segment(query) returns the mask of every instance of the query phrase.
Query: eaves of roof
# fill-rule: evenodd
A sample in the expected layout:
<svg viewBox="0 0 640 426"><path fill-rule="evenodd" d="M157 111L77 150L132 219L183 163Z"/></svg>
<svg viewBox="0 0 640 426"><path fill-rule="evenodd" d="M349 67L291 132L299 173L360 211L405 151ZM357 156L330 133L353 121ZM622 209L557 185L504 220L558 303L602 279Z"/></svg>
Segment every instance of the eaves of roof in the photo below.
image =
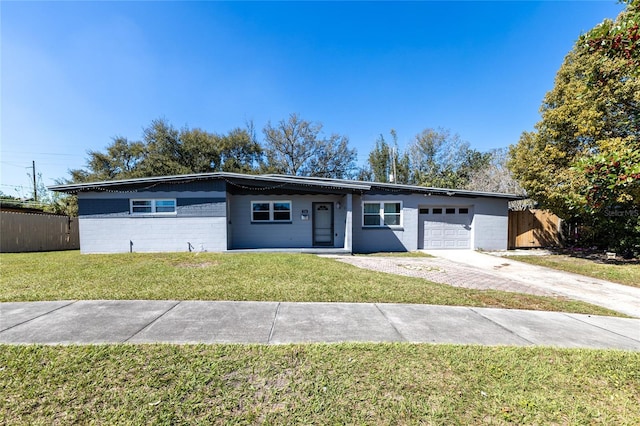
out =
<svg viewBox="0 0 640 426"><path fill-rule="evenodd" d="M74 193L85 191L96 191L105 190L111 188L135 186L149 184L172 183L188 182L202 180L224 180L230 183L245 182L253 182L265 184L274 183L278 183L320 188L326 188L359 191L365 191L370 189L370 185L361 182L351 181L334 182L312 178L300 179L296 179L292 176L280 175L253 175L223 172L217 172L213 173L205 173L167 176L138 178L71 184L65 184L49 186L48 189L59 192Z"/></svg>
<svg viewBox="0 0 640 426"><path fill-rule="evenodd" d="M402 184L373 182L365 181L353 181L340 179L326 178L310 178L298 176L287 176L291 179L299 180L312 179L325 182L344 183L348 182L366 185L373 189L378 189L393 192L405 192L422 193L432 195L461 196L470 197L478 197L505 198L511 200L517 200L527 198L526 196L515 194L455 189L441 188ZM263 176L276 177L282 177L286 175L271 174Z"/></svg>
<svg viewBox="0 0 640 426"><path fill-rule="evenodd" d="M49 186L48 189L59 192L74 193L85 191L94 191L107 190L111 188L123 188L148 184L175 183L188 182L202 180L216 180L220 179L232 184L242 183L246 185L252 182L259 184L281 184L314 188L332 189L361 192L374 189L391 192L406 192L430 195L501 198L511 200L523 199L525 197L515 194L511 194L430 187L411 185L388 183L356 181L341 179L281 175L277 174L253 175L224 172L217 172L213 173L205 173L128 179L72 184L66 184Z"/></svg>

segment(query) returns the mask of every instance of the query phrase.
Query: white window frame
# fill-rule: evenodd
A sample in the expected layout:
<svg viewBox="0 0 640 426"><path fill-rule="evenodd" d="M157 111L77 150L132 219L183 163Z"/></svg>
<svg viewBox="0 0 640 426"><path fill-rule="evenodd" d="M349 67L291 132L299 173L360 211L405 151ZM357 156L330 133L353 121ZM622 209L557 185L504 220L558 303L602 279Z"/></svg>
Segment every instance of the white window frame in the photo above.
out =
<svg viewBox="0 0 640 426"><path fill-rule="evenodd" d="M130 215L175 215L177 214L177 199L162 199L130 199ZM139 202L141 201L150 203L151 211L147 212L134 212L134 202ZM157 211L159 202L173 202L173 211L169 212Z"/></svg>
<svg viewBox="0 0 640 426"><path fill-rule="evenodd" d="M367 200L362 202L362 226L366 228L403 228L403 217L404 216L403 203L401 200ZM386 225L384 221L385 212L384 211L384 204L399 204L400 209L399 216L399 225ZM379 204L378 214L379 222L377 225L369 225L365 224L365 204ZM367 216L372 216L375 214L367 214Z"/></svg>
<svg viewBox="0 0 640 426"><path fill-rule="evenodd" d="M293 204L291 200L266 200L262 201L250 201L250 215L251 223L291 223L293 220ZM254 204L269 204L269 218L262 220L254 220ZM281 203L289 203L289 219L275 219L275 213L274 204L278 204ZM280 210L278 211L284 212L284 210Z"/></svg>

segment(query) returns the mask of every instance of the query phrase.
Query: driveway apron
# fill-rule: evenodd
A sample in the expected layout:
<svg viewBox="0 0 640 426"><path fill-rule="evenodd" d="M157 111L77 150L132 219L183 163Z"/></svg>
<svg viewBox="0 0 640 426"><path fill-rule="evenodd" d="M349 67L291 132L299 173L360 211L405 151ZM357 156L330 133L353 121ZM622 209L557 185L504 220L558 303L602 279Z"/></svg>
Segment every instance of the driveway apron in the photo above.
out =
<svg viewBox="0 0 640 426"><path fill-rule="evenodd" d="M469 250L434 250L426 252L435 257L383 257L328 255L326 256L362 268L388 273L421 278L434 282L453 286L483 290L491 289L543 296L562 297L583 301L617 311L640 319L640 288L623 285L584 276L520 262L512 258L500 257Z"/></svg>

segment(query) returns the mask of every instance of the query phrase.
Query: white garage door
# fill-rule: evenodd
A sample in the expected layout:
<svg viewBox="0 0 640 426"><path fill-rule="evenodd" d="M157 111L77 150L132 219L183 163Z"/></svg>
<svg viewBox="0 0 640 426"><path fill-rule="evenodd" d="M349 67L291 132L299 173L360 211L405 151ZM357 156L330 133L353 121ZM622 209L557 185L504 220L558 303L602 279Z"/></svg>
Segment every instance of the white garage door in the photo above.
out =
<svg viewBox="0 0 640 426"><path fill-rule="evenodd" d="M450 207L444 206L442 207L419 208L419 224L420 228L419 237L419 247L425 249L467 249L471 248L471 234L472 212L470 207Z"/></svg>

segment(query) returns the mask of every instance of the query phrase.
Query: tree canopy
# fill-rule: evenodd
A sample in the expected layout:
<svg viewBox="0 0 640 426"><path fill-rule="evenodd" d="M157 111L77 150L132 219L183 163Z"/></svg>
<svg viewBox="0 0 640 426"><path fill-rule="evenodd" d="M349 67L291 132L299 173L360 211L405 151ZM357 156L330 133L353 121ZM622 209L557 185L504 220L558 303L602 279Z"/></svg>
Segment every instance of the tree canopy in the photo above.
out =
<svg viewBox="0 0 640 426"><path fill-rule="evenodd" d="M419 185L433 187L462 189L467 187L473 174L480 170L489 166L491 154L480 152L471 148L469 143L461 139L459 135L453 134L447 129L436 129L428 128L417 134L404 152L398 148L397 136L394 130L390 131L394 145L387 143L383 135L379 136L373 149L369 154L367 167L359 173L361 177L380 182L389 182L392 175L395 183Z"/></svg>
<svg viewBox="0 0 640 426"><path fill-rule="evenodd" d="M236 128L225 134L212 133L198 128L193 129L186 127L178 130L165 119L156 119L143 129L141 141L131 141L121 136L115 137L105 151L89 151L86 168L70 170L71 182L83 182L158 176L213 172L260 173L276 173L333 178L351 178L355 169L356 150L351 148L347 137L334 134L326 137L322 132L322 124L303 120L293 113L288 120L282 120L275 127L268 123L264 128L265 144L261 145L257 140L253 123L249 123L246 129Z"/></svg>
<svg viewBox="0 0 640 426"><path fill-rule="evenodd" d="M453 134L447 129L435 129L427 128L416 136L409 149L409 154L414 176L414 182L418 185L447 188L465 188L473 172L488 165L490 159L490 155L470 148L470 144L462 140L459 135Z"/></svg>
<svg viewBox="0 0 640 426"><path fill-rule="evenodd" d="M332 178L352 178L355 168L356 150L349 148L347 137L336 134L332 134L327 137L322 132L323 124L306 121L294 113L286 120L282 120L275 125L268 123L263 130L266 142L264 149L266 158L266 169L272 172L291 175L310 176Z"/></svg>
<svg viewBox="0 0 640 426"><path fill-rule="evenodd" d="M385 139L384 135L380 134L368 156L368 166L360 171L360 179L384 183L391 182L402 184L407 184L412 182L409 158L407 153L402 153L398 146L396 131L392 129L390 133L392 140L392 144L389 144Z"/></svg>
<svg viewBox="0 0 640 426"><path fill-rule="evenodd" d="M627 251L640 242L640 226L637 209L640 204L640 69L640 0L627 1L626 9L614 21L607 20L590 31L580 36L572 50L567 55L556 76L554 88L546 94L541 109L541 120L536 126L535 131L523 133L518 144L511 147L509 166L516 177L532 198L562 217L578 219L590 224L602 240L611 246L624 246Z"/></svg>
<svg viewBox="0 0 640 426"><path fill-rule="evenodd" d="M152 121L151 125L143 129L143 137L141 141L130 141L123 137L115 137L105 152L90 151L86 169L70 170L72 182L81 182L196 173L201 173L221 171L245 173L257 172L261 166L262 148L248 129L237 128L224 135L212 133L199 129L184 128L179 130L174 127L165 119L157 119Z"/></svg>
<svg viewBox="0 0 640 426"><path fill-rule="evenodd" d="M488 160L484 165L473 170L470 174L466 188L472 190L488 192L519 194L525 194L524 190L514 178L507 167L508 153L508 148L501 148L492 150L486 153Z"/></svg>

